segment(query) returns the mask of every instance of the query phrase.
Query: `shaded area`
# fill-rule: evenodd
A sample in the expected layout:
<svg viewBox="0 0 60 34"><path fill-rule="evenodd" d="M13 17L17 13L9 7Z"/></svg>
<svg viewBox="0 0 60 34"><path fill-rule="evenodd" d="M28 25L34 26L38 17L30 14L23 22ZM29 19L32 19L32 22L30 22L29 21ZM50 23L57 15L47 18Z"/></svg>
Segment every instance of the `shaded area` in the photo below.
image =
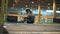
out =
<svg viewBox="0 0 60 34"><path fill-rule="evenodd" d="M7 16L7 22L14 23L12 22L17 23L17 16Z"/></svg>
<svg viewBox="0 0 60 34"><path fill-rule="evenodd" d="M53 22L58 23L60 24L60 18L53 18Z"/></svg>

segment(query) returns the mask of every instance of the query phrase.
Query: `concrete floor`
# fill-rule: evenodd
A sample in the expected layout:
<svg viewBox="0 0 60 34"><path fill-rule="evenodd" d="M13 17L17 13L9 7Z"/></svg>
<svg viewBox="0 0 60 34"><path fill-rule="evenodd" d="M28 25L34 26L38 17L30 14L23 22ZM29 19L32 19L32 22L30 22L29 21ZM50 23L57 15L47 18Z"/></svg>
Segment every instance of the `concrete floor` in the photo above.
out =
<svg viewBox="0 0 60 34"><path fill-rule="evenodd" d="M14 33L27 32L60 32L60 24L36 24L38 25L34 24L28 24L16 23L5 23L4 25L4 29L5 27L9 33Z"/></svg>

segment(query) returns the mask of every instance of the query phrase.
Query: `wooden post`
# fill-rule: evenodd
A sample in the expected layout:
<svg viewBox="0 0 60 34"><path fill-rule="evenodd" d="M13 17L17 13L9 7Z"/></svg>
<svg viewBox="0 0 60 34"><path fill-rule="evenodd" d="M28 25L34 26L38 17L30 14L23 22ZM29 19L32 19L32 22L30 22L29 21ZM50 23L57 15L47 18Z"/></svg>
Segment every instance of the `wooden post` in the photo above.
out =
<svg viewBox="0 0 60 34"><path fill-rule="evenodd" d="M55 0L53 0L53 17L56 18L56 5Z"/></svg>
<svg viewBox="0 0 60 34"><path fill-rule="evenodd" d="M1 26L4 22L4 12L5 0L1 0L1 11L0 22Z"/></svg>
<svg viewBox="0 0 60 34"><path fill-rule="evenodd" d="M40 21L40 9L41 11L40 6L40 0L38 2L38 24Z"/></svg>
<svg viewBox="0 0 60 34"><path fill-rule="evenodd" d="M41 11L40 6L40 0L38 0L38 17L36 17L36 22L33 24L39 24L40 20L40 9Z"/></svg>

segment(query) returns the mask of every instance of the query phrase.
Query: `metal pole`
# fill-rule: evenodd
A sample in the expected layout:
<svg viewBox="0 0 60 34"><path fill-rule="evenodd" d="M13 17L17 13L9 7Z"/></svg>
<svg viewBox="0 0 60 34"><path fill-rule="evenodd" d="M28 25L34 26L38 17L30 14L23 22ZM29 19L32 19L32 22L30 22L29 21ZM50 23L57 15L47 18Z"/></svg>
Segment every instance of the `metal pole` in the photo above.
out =
<svg viewBox="0 0 60 34"><path fill-rule="evenodd" d="M5 19L5 23L7 21L6 18L7 20L8 12L8 0L6 0L6 8Z"/></svg>

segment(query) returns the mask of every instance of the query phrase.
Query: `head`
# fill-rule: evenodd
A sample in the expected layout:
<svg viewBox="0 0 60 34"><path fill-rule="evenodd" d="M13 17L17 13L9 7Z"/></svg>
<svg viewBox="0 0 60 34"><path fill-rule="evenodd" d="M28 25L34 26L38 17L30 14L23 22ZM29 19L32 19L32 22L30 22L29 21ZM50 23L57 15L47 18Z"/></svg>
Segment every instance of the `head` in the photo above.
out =
<svg viewBox="0 0 60 34"><path fill-rule="evenodd" d="M29 10L31 9L27 9L26 12L27 14L31 14L33 12Z"/></svg>

